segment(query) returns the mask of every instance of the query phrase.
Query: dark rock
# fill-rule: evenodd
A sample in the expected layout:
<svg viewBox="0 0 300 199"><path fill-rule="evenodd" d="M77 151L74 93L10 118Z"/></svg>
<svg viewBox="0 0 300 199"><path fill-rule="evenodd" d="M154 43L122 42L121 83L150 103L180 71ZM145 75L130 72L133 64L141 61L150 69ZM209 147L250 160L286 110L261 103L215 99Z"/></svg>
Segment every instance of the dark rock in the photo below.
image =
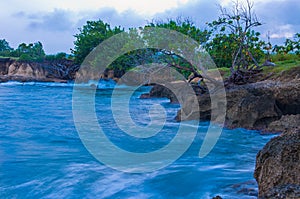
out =
<svg viewBox="0 0 300 199"><path fill-rule="evenodd" d="M280 110L281 110L284 115L289 114L300 114L300 81L298 80L294 80L286 83L279 83L273 87L271 89L274 95L275 101L276 99L276 104Z"/></svg>
<svg viewBox="0 0 300 199"><path fill-rule="evenodd" d="M300 114L296 114L298 115L283 115L280 119L273 122L269 124L268 129L269 131L274 132L283 132L281 131L291 129L299 127L300 121Z"/></svg>
<svg viewBox="0 0 300 199"><path fill-rule="evenodd" d="M269 90L264 90L257 88L243 86L242 88L231 90L227 90L226 94L227 100L226 126L231 128L235 128L240 127L251 129L260 128L266 128L269 122L273 121L277 119L281 116L281 112L276 105L275 100Z"/></svg>
<svg viewBox="0 0 300 199"><path fill-rule="evenodd" d="M259 189L259 198L300 198L300 133L300 129L293 129L295 130L288 131L270 140L264 147L257 155L256 160L256 164L254 176L257 181Z"/></svg>
<svg viewBox="0 0 300 199"><path fill-rule="evenodd" d="M233 86L226 88L226 94L227 106L225 122L225 126L229 128L238 128L240 127L250 129L262 130L265 132L281 132L287 129L291 129L299 124L299 117L289 116L287 115L296 115L300 114L300 80L295 80L291 82L284 82L266 81L237 86ZM198 102L194 102L190 96L185 96L185 100L183 100L182 109L178 113L176 117L177 120L183 120L182 113L189 117L185 117L186 120L192 120L196 119L205 120L211 120L211 110L219 110L224 104L219 102L215 107L211 107L211 98L215 99L219 97L220 93L216 92L209 94L198 94L196 91ZM282 123L287 122L285 125Z"/></svg>
<svg viewBox="0 0 300 199"><path fill-rule="evenodd" d="M9 58L0 58L0 75L7 75L8 73L8 69L9 65L14 61Z"/></svg>
<svg viewBox="0 0 300 199"><path fill-rule="evenodd" d="M271 198L281 199L299 199L300 197L300 186L298 185L290 184L286 184L288 185L275 186L277 187L272 188L269 192L265 194L265 196L259 198L263 199L263 198L267 199Z"/></svg>
<svg viewBox="0 0 300 199"><path fill-rule="evenodd" d="M173 103L178 103L178 100L175 95L171 90L166 87L162 85L157 85L159 84L155 85L154 85L149 94L149 97L165 98L169 98L172 104Z"/></svg>
<svg viewBox="0 0 300 199"><path fill-rule="evenodd" d="M149 93L145 93L141 95L140 98L141 99L147 99L151 98L151 97Z"/></svg>
<svg viewBox="0 0 300 199"><path fill-rule="evenodd" d="M257 182L256 184L255 180L251 180L249 181L248 181L232 185L230 188L235 190L231 190L229 191L233 191L237 193L237 195L242 195L253 196L257 197L258 193L257 188L254 187L257 187Z"/></svg>

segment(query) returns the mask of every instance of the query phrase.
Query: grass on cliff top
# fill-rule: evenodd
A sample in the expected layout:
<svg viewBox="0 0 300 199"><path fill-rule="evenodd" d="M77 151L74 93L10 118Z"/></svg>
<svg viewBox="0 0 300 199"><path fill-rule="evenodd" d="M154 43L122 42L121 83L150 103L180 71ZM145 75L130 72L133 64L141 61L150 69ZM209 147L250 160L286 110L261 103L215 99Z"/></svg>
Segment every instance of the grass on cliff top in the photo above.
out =
<svg viewBox="0 0 300 199"><path fill-rule="evenodd" d="M263 67L263 71L265 74L272 73L276 76L278 76L282 74L282 72L289 71L291 71L299 67L300 67L300 55L291 54L288 54L284 55L275 55L271 56L271 60L277 65L273 67L269 66L265 67Z"/></svg>
<svg viewBox="0 0 300 199"><path fill-rule="evenodd" d="M13 60L18 60L18 57L10 57L4 56L0 56L0 58L9 58Z"/></svg>
<svg viewBox="0 0 300 199"><path fill-rule="evenodd" d="M275 63L277 65L275 66L267 66L263 67L263 72L262 72L264 76L268 76L271 74L272 74L270 78L273 77L278 77L287 72L291 72L294 70L298 70L300 67L300 55L290 54L285 54L280 55L271 55L271 61ZM230 70L229 68L221 67L223 68L212 69L208 70L208 74L210 73L214 73L218 69L223 78L224 79L228 78L230 75ZM263 64L264 60L263 61L261 64Z"/></svg>

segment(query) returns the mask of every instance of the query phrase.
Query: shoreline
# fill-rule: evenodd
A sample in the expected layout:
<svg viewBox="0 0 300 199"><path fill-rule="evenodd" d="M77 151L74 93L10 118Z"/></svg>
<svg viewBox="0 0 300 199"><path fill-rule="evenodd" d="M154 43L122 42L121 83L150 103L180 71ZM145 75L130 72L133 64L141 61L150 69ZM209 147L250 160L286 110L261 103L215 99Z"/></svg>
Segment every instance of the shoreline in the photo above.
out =
<svg viewBox="0 0 300 199"><path fill-rule="evenodd" d="M227 104L226 109L225 128L233 129L238 128L243 128L249 130L257 130L261 134L273 134L278 135L270 140L258 153L256 157L256 163L254 175L259 187L258 198L268 198L278 196L294 198L300 197L300 173L299 175L300 158L299 154L300 148L299 130L300 116L300 66L291 71L282 73L279 77L242 85L233 85L226 88L226 96ZM73 79L59 78L49 75L49 71L38 64L22 63L16 66L10 64L9 67L5 66L0 61L0 83L12 81L24 83L26 82L67 83ZM210 121L212 108L210 98L218 96L218 90L214 93L203 93L194 85L194 90L196 94L197 103L192 100L192 96L186 96L176 118L178 121L185 120L189 120ZM169 98L171 103L178 102L174 93L162 86L154 85L149 93L141 96L141 98L164 97ZM181 115L184 110L187 116L183 120ZM213 107L215 110L219 107ZM7 74L3 74L6 70Z"/></svg>
<svg viewBox="0 0 300 199"><path fill-rule="evenodd" d="M289 81L284 81L266 80L248 84L231 86L226 88L226 97L227 103L225 125L223 126L229 129L242 128L250 130L258 130L262 134L279 134L287 130L297 127L300 119L300 92L300 77ZM198 87L194 83L193 88L196 94L199 105L199 112L195 114L193 113L193 107L198 105L191 103L190 96L185 96L186 100L183 102L183 106L178 112L176 118L177 121L186 120L191 120L210 121L211 114L212 108L211 110L210 98L218 96L217 92L213 94L206 93L202 94ZM74 80L70 79L70 80L47 77L40 78L36 77L19 75L0 75L0 83L13 82L18 82L22 83L31 82L54 83L74 83ZM175 95L168 89L163 86L157 85L153 85L151 92L142 94L140 98L145 99L154 97L159 98L165 97L169 99L171 103L179 103ZM185 114L190 116L183 119L181 117L182 112L187 106L190 112ZM291 119L292 123L287 122Z"/></svg>

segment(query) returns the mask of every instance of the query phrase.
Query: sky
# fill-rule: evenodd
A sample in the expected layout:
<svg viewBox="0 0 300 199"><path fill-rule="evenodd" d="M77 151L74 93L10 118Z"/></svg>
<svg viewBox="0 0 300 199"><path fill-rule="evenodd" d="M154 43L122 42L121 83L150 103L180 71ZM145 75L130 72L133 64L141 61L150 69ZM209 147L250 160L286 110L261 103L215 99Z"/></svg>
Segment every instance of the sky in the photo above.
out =
<svg viewBox="0 0 300 199"><path fill-rule="evenodd" d="M218 5L230 8L232 0L25 0L0 0L0 39L4 39L9 42L11 47L17 48L20 43L32 43L41 41L47 54L54 54L60 52L65 52L70 53L70 49L74 47L74 35L79 33L78 28L82 27L88 20L96 20L100 19L114 26L121 26L126 28L143 26L153 20L163 20L180 17L190 19L200 28L206 28L205 23L217 19L220 13ZM262 39L267 40L266 36L269 31L272 43L277 44L281 44L287 38L292 38L295 33L300 32L300 5L299 0L252 0L256 14L263 24L258 30L262 33Z"/></svg>

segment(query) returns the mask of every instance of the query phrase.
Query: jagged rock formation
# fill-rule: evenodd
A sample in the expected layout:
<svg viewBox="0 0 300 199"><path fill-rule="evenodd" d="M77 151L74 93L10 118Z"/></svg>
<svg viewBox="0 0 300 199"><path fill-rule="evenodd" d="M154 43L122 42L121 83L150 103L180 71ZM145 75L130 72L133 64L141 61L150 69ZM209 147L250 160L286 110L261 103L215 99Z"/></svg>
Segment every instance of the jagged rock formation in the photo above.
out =
<svg viewBox="0 0 300 199"><path fill-rule="evenodd" d="M289 198L293 199L300 198L300 133L300 129L297 128L283 133L281 135L271 139L257 155L256 160L256 166L254 176L258 182L259 190L259 198L283 198L281 199Z"/></svg>
<svg viewBox="0 0 300 199"><path fill-rule="evenodd" d="M237 86L233 86L226 88L226 98L227 104L226 109L225 126L229 128L242 128L262 130L266 132L281 132L290 128L297 127L300 122L300 78L298 77L287 82L281 81L267 80L250 84ZM225 105L222 102L215 107L211 107L211 98L217 99L219 94L217 90L213 93L207 93L201 94L201 90L195 84L194 89L199 103L194 103L194 97L188 95L184 96L183 104L176 117L177 120L211 120L211 109L216 110ZM144 97L168 97L172 102L176 102L176 98L173 93L161 86L154 86L149 95L145 95ZM182 111L184 111L184 115L189 117L182 118Z"/></svg>
<svg viewBox="0 0 300 199"><path fill-rule="evenodd" d="M300 122L299 118L300 112L300 79L295 79L295 80L288 82L265 81L237 87L232 89L228 89L226 93L227 95L227 105L226 126L231 128L242 127L250 129L255 129L273 132L281 132L287 129L297 126ZM288 125L281 125L277 123L281 121L286 121L288 117L294 119L289 121Z"/></svg>
<svg viewBox="0 0 300 199"><path fill-rule="evenodd" d="M73 79L77 70L78 70L79 66L74 64L73 61L69 60L46 61L40 62L29 62L19 61L13 60L9 58L2 58L0 61L0 82L13 80L16 81L54 81L59 82L67 80Z"/></svg>

